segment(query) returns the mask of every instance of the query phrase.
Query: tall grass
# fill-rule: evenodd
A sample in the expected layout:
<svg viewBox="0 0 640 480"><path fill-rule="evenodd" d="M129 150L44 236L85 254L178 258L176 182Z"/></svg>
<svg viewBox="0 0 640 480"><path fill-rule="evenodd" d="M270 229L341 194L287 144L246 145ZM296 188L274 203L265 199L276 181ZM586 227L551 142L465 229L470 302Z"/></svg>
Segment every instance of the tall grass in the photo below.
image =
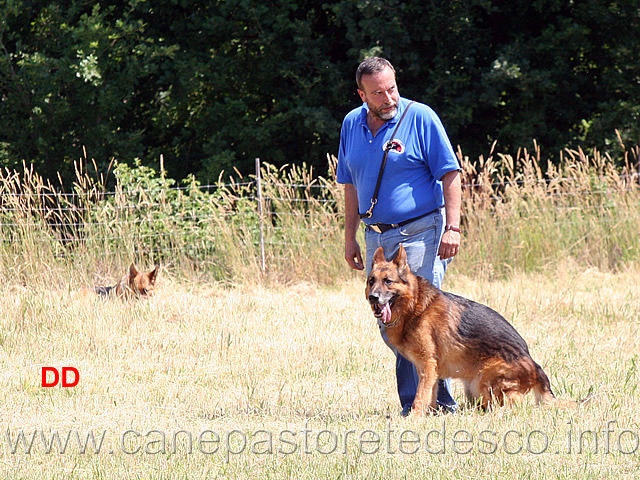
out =
<svg viewBox="0 0 640 480"><path fill-rule="evenodd" d="M0 284L0 390L2 394L0 440L0 477L10 479L62 478L67 479L352 479L425 478L457 479L612 479L637 478L640 430L637 421L640 399L637 272L606 273L594 271L527 274L486 281L455 274L447 279L449 289L493 306L511 320L529 344L532 357L544 367L559 399L580 399L592 391L593 401L578 410L534 408L530 398L522 406L485 413L467 407L458 414L402 419L395 389L394 354L385 346L363 294L363 281L352 281L332 288L301 283L293 286L240 286L228 289L221 285L172 283L162 276L157 296L148 301L131 302L77 299L54 289L10 291ZM40 387L42 366L78 368L81 380L75 388ZM465 398L462 386L454 381L454 394L460 402Z"/></svg>
<svg viewBox="0 0 640 480"><path fill-rule="evenodd" d="M613 160L596 152L590 158L582 151L567 150L559 165L543 164L539 150L536 145L532 153L522 149L515 158L507 155L492 155L474 164L463 162L466 184L463 206L466 240L464 263L464 271L503 274L516 270L525 272L542 269L569 260L581 265L613 271L630 262L637 262L640 257L640 186L637 168L638 156L625 155L623 167L619 168Z"/></svg>
<svg viewBox="0 0 640 480"><path fill-rule="evenodd" d="M544 166L536 150L512 157L495 154L472 164L464 159L464 248L446 282L447 289L494 307L511 321L527 341L534 359L544 367L559 398L578 399L592 392L592 403L575 411L536 408L530 403L485 413L469 407L454 415L402 419L395 391L393 355L384 344L364 298L362 276L349 272L342 258L342 189L334 183L335 158L330 160L327 174L319 176L307 168L262 166L263 210L259 214L255 177L235 174L209 189L190 179L181 185L148 168L115 165L114 183L79 166L75 184L57 189L30 170L3 173L0 180L0 385L1 394L0 471L1 478L243 479L530 478L584 479L635 478L639 469L638 324L640 305L637 293L640 194L632 157L619 169L607 158L568 151L561 166ZM83 284L112 282L132 260L144 267L156 262L164 265L156 296L146 302L79 298L68 292ZM41 388L41 367L77 367L81 382L74 388ZM262 215L266 270L262 271L260 241ZM462 386L454 382L454 396L463 400ZM576 262L581 268L551 268Z"/></svg>
<svg viewBox="0 0 640 480"><path fill-rule="evenodd" d="M264 163L260 172L262 198L258 198L257 175L232 174L212 186L203 186L190 177L180 185L149 167L118 165L112 171L97 175L86 158L78 163L76 180L72 186L54 187L26 166L21 172L4 170L0 175L0 278L15 283L68 284L70 275L85 283L114 277L132 260L143 265L160 264L178 276L204 278L231 283L288 283L302 280L325 284L353 276L343 259L343 190L335 181L336 158L328 157L327 171L318 173L303 165L278 168ZM453 267L471 275L501 276L520 271L536 271L566 262L613 271L640 259L640 192L637 168L638 149L627 152L624 159L616 161L597 152L590 156L581 151L566 151L559 165L545 164L536 146L531 153L523 149L514 157L494 152L472 163L460 153L464 173L463 224L463 247Z"/></svg>

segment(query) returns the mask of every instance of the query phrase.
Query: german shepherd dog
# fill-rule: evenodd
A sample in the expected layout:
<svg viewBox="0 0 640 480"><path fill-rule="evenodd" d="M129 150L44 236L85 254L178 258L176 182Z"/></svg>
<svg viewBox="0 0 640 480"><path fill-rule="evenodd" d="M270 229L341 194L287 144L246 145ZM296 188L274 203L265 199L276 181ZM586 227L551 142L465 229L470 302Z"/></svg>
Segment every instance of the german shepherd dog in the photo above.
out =
<svg viewBox="0 0 640 480"><path fill-rule="evenodd" d="M559 402L552 392L547 375L531 357L526 342L506 319L490 308L462 297L439 290L423 278L413 274L408 265L405 249L400 245L399 251L392 261L386 261L382 247L375 252L372 269L367 281L365 293L375 316L386 330L387 339L401 354L415 365L419 376L417 391L411 411L418 416L435 411L439 378L460 378L463 382L467 399L485 409L496 404L513 403L521 400L529 391L533 390L537 404L573 406L576 402Z"/></svg>
<svg viewBox="0 0 640 480"><path fill-rule="evenodd" d="M150 272L145 273L138 271L133 263L132 263L127 274L121 279L119 283L113 286L95 286L95 293L102 297L115 296L120 298L151 297L154 293L156 279L160 268L157 266Z"/></svg>

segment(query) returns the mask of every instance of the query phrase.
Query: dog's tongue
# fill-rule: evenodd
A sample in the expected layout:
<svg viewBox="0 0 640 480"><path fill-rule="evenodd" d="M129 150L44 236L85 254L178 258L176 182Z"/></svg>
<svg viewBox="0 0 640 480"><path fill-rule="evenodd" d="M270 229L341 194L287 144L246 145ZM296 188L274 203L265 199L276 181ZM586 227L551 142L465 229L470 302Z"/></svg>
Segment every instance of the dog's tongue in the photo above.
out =
<svg viewBox="0 0 640 480"><path fill-rule="evenodd" d="M388 303L386 304L385 304L382 310L382 315L381 319L384 324L386 324L390 323L391 319L391 309Z"/></svg>

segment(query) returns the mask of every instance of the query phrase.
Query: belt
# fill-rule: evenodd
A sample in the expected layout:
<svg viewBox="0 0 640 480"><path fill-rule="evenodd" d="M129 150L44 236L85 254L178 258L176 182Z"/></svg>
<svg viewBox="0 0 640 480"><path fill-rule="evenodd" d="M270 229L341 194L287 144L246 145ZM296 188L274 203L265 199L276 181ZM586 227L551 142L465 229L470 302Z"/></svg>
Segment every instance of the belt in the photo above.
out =
<svg viewBox="0 0 640 480"><path fill-rule="evenodd" d="M440 210L441 206L436 209L431 211L413 218L398 223L392 224L376 223L367 225L366 229L380 234L384 233L390 230L395 229L435 213Z"/></svg>

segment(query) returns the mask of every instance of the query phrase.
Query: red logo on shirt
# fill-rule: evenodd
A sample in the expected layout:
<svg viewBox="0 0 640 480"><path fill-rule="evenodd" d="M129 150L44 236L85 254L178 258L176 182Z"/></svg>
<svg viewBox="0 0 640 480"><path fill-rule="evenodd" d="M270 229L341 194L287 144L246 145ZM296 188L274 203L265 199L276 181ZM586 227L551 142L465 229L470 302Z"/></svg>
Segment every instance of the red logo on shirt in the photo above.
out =
<svg viewBox="0 0 640 480"><path fill-rule="evenodd" d="M404 153L405 149L405 145L399 140L395 139L393 139L383 145L383 150L386 150L388 147L390 151L393 151L399 153Z"/></svg>

